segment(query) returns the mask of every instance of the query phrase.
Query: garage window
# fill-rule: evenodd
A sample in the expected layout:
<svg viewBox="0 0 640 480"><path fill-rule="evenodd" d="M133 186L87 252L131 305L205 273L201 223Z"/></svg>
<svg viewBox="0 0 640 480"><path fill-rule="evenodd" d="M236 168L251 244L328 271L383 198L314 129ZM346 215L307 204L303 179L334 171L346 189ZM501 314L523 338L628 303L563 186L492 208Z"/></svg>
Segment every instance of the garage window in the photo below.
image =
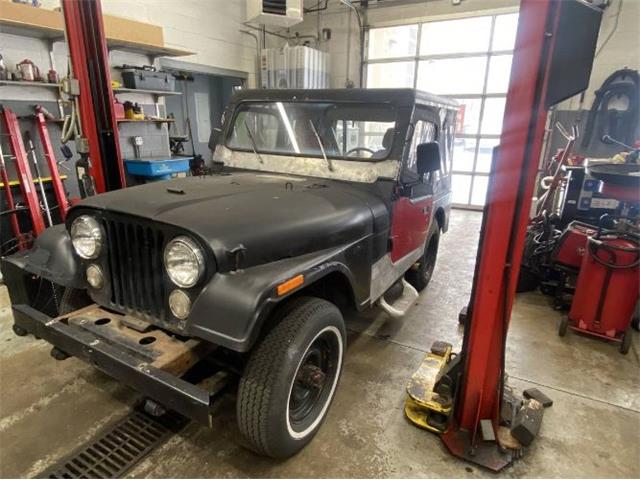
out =
<svg viewBox="0 0 640 480"><path fill-rule="evenodd" d="M456 139L453 152L452 184L454 205L480 207L485 203L492 149L497 145L501 130L514 46L518 13L490 15L381 28L372 28L369 32L367 53L366 84L368 88L413 87L455 99L461 106L456 127Z"/></svg>

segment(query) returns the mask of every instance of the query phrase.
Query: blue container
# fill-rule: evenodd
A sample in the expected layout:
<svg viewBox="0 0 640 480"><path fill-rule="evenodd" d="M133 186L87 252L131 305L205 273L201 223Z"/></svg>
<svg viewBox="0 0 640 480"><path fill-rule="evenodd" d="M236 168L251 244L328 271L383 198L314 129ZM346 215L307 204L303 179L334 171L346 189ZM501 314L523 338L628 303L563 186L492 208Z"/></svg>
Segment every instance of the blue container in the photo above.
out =
<svg viewBox="0 0 640 480"><path fill-rule="evenodd" d="M190 171L189 162L194 157L179 157L175 158L159 158L137 159L123 159L127 170L130 175L148 178L154 180L159 180L168 179L180 173L184 173Z"/></svg>

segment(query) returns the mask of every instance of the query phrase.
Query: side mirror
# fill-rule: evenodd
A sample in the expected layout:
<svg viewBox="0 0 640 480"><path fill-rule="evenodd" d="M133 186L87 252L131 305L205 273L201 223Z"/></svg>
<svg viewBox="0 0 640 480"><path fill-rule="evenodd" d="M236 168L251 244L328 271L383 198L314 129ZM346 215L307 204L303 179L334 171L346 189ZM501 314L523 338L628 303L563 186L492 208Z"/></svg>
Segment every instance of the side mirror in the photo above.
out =
<svg viewBox="0 0 640 480"><path fill-rule="evenodd" d="M427 143L418 144L416 153L417 163L417 172L421 179L426 173L428 173L439 170L441 165L439 144L435 142L429 142Z"/></svg>

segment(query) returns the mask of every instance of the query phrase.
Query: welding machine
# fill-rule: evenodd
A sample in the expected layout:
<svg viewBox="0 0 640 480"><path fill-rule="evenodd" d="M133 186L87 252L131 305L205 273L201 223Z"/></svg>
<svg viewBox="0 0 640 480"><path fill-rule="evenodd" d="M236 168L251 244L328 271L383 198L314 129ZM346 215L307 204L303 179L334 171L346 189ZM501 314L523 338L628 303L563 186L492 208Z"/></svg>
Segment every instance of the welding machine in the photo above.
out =
<svg viewBox="0 0 640 480"><path fill-rule="evenodd" d="M616 219L606 214L600 220L600 225L594 235L587 231L577 237L579 243L586 236L586 242L569 314L561 320L558 334L564 337L569 327L573 330L620 343L620 353L627 354L631 344L631 322L640 293L640 230L638 226L638 204L640 204L640 165L634 164L604 164L591 167L589 173L601 182L600 191L604 194L617 199L620 203ZM567 260L574 263L577 258L568 254Z"/></svg>
<svg viewBox="0 0 640 480"><path fill-rule="evenodd" d="M560 225L563 227L569 224L572 220L577 220L594 225L597 225L599 218L605 214L614 214L619 205L618 199L607 197L599 191L600 181L589 174L587 170L584 166L566 166L564 169L566 174L565 187L562 195L560 212Z"/></svg>

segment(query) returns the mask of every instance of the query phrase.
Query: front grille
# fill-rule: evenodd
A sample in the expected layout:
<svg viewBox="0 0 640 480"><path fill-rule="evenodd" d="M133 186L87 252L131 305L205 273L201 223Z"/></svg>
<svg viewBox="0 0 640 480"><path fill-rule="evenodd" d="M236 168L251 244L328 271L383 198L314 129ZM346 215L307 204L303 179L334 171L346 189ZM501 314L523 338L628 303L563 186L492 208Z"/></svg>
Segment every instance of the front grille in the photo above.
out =
<svg viewBox="0 0 640 480"><path fill-rule="evenodd" d="M108 263L111 281L111 301L114 306L125 311L150 316L164 321L164 313L165 295L163 283L163 273L162 250L164 239L163 233L148 226L142 226L139 222L107 218L104 222L107 240L109 262Z"/></svg>

